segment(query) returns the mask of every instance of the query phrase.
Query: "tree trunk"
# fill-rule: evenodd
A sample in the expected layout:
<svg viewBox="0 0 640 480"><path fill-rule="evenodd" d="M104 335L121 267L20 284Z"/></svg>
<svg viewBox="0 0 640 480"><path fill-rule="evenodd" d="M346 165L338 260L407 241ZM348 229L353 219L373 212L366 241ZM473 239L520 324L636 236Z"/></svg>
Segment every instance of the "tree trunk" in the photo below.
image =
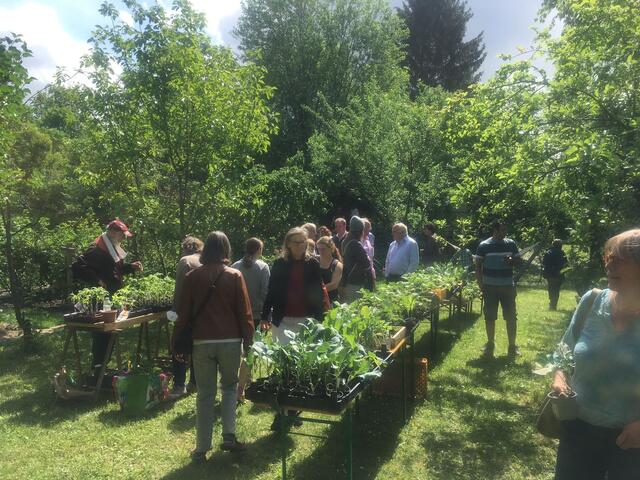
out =
<svg viewBox="0 0 640 480"><path fill-rule="evenodd" d="M4 251L6 260L9 279L9 287L15 314L19 327L22 329L25 341L28 342L33 338L33 333L31 323L25 315L23 311L24 305L24 293L20 279L15 268L12 244L12 216L11 207L8 199L2 211L2 217L5 234L5 240Z"/></svg>

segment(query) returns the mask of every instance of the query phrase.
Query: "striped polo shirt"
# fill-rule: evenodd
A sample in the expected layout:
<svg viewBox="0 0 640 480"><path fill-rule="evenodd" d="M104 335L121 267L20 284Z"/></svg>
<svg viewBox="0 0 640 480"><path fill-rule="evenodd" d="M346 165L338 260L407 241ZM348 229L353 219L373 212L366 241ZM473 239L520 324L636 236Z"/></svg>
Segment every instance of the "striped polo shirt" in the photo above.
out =
<svg viewBox="0 0 640 480"><path fill-rule="evenodd" d="M482 260L483 284L490 286L514 286L513 271L513 266L505 262L505 258L510 255L514 257L519 256L519 251L515 241L507 238L500 240L495 240L491 237L481 242L477 250L477 256Z"/></svg>

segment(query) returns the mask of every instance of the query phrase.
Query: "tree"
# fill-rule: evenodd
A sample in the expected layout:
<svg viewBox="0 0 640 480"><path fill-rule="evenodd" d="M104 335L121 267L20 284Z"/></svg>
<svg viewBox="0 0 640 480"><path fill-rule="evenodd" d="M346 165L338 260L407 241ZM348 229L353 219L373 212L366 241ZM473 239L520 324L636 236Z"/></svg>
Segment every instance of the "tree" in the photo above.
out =
<svg viewBox="0 0 640 480"><path fill-rule="evenodd" d="M346 106L351 99L363 92L363 86L371 81L377 83L384 91L396 83L401 76L398 67L402 58L401 44L405 34L401 21L393 13L385 0L249 0L243 2L242 13L235 34L240 39L240 48L246 59L251 59L266 68L266 83L277 88L272 102L280 117L279 136L274 139L268 158L268 167L279 166L298 151L306 152L306 143L317 127L315 112L326 102L332 107Z"/></svg>
<svg viewBox="0 0 640 480"><path fill-rule="evenodd" d="M312 136L309 142L312 170L317 178L316 182L335 206L357 206L360 211L372 216L379 228L384 229L396 221L406 221L416 228L427 220L450 218L451 204L448 199L449 163L441 134L441 111L446 101L446 93L439 89L426 89L415 102L410 99L406 87L383 93L375 84L368 84L363 95L353 99L348 106L336 111L331 111L322 117L322 128Z"/></svg>
<svg viewBox="0 0 640 480"><path fill-rule="evenodd" d="M94 47L87 61L94 87L91 127L87 130L83 147L82 182L99 193L100 208L111 216L115 214L133 218L137 234L133 250L142 243L146 244L145 255L164 271L171 271L179 240L187 233L206 233L216 222L216 212L230 202L231 194L244 171L251 167L253 155L267 150L271 133L275 133L275 119L266 105L274 90L264 84L264 68L251 63L240 66L229 49L214 46L206 33L204 17L193 10L187 1L175 1L171 14L158 5L147 8L132 0L125 2L135 23L131 26L120 20L118 10L108 2L101 5L101 12L112 25L98 27L90 41ZM117 76L111 71L115 64L122 70Z"/></svg>
<svg viewBox="0 0 640 480"><path fill-rule="evenodd" d="M3 269L6 275L2 275L1 280L6 280L4 287L10 291L16 318L20 327L24 331L24 339L30 339L32 335L31 325L23 310L25 301L23 283L20 276L15 253L15 237L23 229L28 227L29 220L21 217L25 207L30 177L30 173L16 156L13 148L20 129L25 111L23 99L27 91L27 85L31 80L23 63L31 54L23 40L17 35L13 34L0 39L0 190L2 197L0 201L0 210L2 221L3 259Z"/></svg>
<svg viewBox="0 0 640 480"><path fill-rule="evenodd" d="M472 16L464 0L406 0L402 8L398 10L399 15L405 21L409 31L406 62L411 74L411 84L415 93L419 81L430 86L440 86L449 91L463 89L479 81L481 74L479 70L486 56L483 40L483 33L465 42L467 23Z"/></svg>

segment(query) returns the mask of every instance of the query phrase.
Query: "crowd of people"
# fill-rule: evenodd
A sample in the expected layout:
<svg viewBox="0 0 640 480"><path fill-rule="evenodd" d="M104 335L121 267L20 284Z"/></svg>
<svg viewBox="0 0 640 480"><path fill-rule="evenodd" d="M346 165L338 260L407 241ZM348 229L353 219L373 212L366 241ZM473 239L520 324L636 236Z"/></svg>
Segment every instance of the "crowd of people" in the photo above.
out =
<svg viewBox="0 0 640 480"><path fill-rule="evenodd" d="M211 232L204 242L190 235L182 243L182 255L177 266L173 309L176 320L174 339L188 326L192 328L193 352L190 358L174 353L174 384L172 395L178 397L196 389L196 446L191 458L199 463L211 448L218 374L222 393L222 450L241 451L247 446L236 438L236 408L250 375L243 359L251 346L255 329L271 330L275 342L289 343L287 331L296 333L307 318L321 320L333 301L349 303L359 298L361 290L376 288L375 241L370 220L354 215L350 219L336 218L333 232L327 227L307 223L286 232L279 258L270 266L261 259L264 247L260 238L247 239L242 259L232 264L230 242L222 231ZM567 422L558 448L556 479L635 479L640 469L640 230L631 230L611 238L604 247L604 262L610 288L585 293L563 338L575 355L575 372L556 372L552 389L562 395L577 392L579 418ZM491 226L491 236L479 243L475 255L456 247L459 260L474 269L483 297L487 342L483 350L484 358L492 358L495 351L495 332L499 306L506 324L509 358L521 354L517 342L516 282L513 268L523 261L516 242L506 237L507 225L497 220ZM127 263L121 242L132 234L124 223L115 219L73 266L75 277L115 292L123 285L123 275L142 270L141 262ZM382 271L385 281L395 282L417 269L421 260L418 246L403 223L395 223ZM567 261L560 239L555 239L542 258L543 277L547 280L550 310L556 310ZM434 224L426 225L423 264L432 265L441 255ZM98 368L106 348L105 338L94 336L93 365ZM293 425L299 424L298 412L289 411ZM277 430L281 422L276 415L271 429ZM186 372L190 364L190 381L186 385Z"/></svg>

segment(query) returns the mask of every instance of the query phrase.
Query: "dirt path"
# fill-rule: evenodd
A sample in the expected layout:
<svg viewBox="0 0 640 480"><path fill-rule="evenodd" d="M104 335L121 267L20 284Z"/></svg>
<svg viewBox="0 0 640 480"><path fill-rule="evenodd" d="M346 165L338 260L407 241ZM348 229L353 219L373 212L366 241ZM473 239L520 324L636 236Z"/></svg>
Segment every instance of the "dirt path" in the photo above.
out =
<svg viewBox="0 0 640 480"><path fill-rule="evenodd" d="M6 345L14 342L22 338L23 335L22 332L17 325L7 323L3 322L0 322L0 345ZM52 327L44 329L33 329L38 334L49 334L55 332L64 328L64 325L57 325Z"/></svg>

